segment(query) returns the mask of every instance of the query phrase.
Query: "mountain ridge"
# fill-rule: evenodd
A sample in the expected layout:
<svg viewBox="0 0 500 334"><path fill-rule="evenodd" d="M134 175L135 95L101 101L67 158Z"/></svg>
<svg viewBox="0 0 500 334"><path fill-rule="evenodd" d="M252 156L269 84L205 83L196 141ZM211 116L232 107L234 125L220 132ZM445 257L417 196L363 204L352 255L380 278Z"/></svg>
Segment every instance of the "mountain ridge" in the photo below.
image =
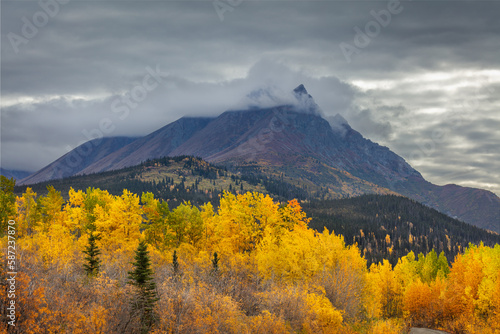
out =
<svg viewBox="0 0 500 334"><path fill-rule="evenodd" d="M192 136L195 133L204 127L213 119L211 118L205 118L183 117L151 133L132 142L100 160L97 161L75 174L80 175L105 171L127 167L139 164L146 160L168 156L170 152Z"/></svg>
<svg viewBox="0 0 500 334"><path fill-rule="evenodd" d="M25 178L21 179L19 185L37 183L53 179L58 179L75 175L88 166L138 139L133 137L105 137L95 139L88 141L60 157L50 164Z"/></svg>
<svg viewBox="0 0 500 334"><path fill-rule="evenodd" d="M25 178L32 174L33 172L26 171L22 170L15 170L0 168L0 175L2 175L8 178L12 178L16 180L20 180Z"/></svg>
<svg viewBox="0 0 500 334"><path fill-rule="evenodd" d="M216 117L184 117L128 144L81 168L75 175L95 173L136 165L148 159L160 158L164 156L198 156L212 163L228 166L236 170L254 168L273 176L284 175L293 183L293 177L302 183L323 189L316 195L328 198L334 198L358 195L364 193L397 193L419 201L440 211L480 227L500 232L500 198L494 194L480 189L455 186L437 186L427 181L401 157L387 148L365 138L348 124L340 115L334 117L334 126L321 116L322 112L304 86L300 85L292 93L297 102L271 107L226 111Z"/></svg>

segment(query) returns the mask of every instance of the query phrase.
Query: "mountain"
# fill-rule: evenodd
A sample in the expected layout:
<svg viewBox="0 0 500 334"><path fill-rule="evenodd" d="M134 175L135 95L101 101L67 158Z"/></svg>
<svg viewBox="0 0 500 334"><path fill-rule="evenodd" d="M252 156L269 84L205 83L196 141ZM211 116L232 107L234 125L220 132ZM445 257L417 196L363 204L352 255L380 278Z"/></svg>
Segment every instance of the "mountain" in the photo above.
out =
<svg viewBox="0 0 500 334"><path fill-rule="evenodd" d="M31 172L19 170L10 170L2 168L0 168L0 175L2 175L8 178L13 178L16 180L20 180L28 176L33 173Z"/></svg>
<svg viewBox="0 0 500 334"><path fill-rule="evenodd" d="M394 183L412 177L422 179L422 176L401 158L387 148L365 139L345 122L340 127L334 128L318 113L318 107L302 84L294 90L298 103L294 105L287 105L264 109L232 111L225 112L171 153L171 155L193 155L202 157L209 161L219 163L232 163L239 165L254 162L284 167L294 166L302 160L308 158L316 161L316 165L323 163L342 171L346 171L355 176L388 189Z"/></svg>
<svg viewBox="0 0 500 334"><path fill-rule="evenodd" d="M28 184L32 184L50 180L63 178L75 175L88 166L106 157L116 151L136 140L138 138L128 137L111 137L107 138L100 138L89 141L81 145L35 173L19 181L18 185Z"/></svg>
<svg viewBox="0 0 500 334"><path fill-rule="evenodd" d="M144 161L171 155L170 153L213 120L212 118L202 118L184 117L172 123L171 123L148 135L134 141L128 145L124 146L89 165L74 174L78 175L94 173L122 168L137 165Z"/></svg>
<svg viewBox="0 0 500 334"><path fill-rule="evenodd" d="M259 107L254 105L245 110L229 110L214 118L204 118L184 117L146 136L136 140L114 151L101 154L102 158L79 166L73 174L86 174L103 172L136 165L142 161L167 156L187 155L200 157L212 163L223 165L238 173L246 174L251 173L263 174L307 190L314 198L333 198L348 197L367 193L386 194L400 194L423 203L449 215L480 227L500 232L500 199L495 194L482 190L451 185L437 186L427 181L402 158L385 147L368 140L355 130L339 115L335 116L330 123L321 116L322 112L304 86L300 85L287 97L286 104L270 107ZM280 100L271 98L269 92L259 91L252 94L254 100ZM38 177L38 172L22 183L27 184Z"/></svg>

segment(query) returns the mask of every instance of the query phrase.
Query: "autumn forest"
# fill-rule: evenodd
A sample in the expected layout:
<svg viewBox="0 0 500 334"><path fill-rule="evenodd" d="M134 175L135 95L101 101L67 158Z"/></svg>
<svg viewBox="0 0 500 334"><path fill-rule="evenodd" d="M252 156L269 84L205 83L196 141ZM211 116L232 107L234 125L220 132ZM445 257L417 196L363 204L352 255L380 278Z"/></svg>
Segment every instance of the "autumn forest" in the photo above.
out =
<svg viewBox="0 0 500 334"><path fill-rule="evenodd" d="M317 230L309 226L310 221L297 200L280 202L260 192L223 193L216 207L209 202L199 206L185 202L173 208L149 192L138 195L126 190L120 195L114 195L105 190L90 188L84 191L71 189L64 196L50 186L46 195L38 195L30 188L17 198L8 187L2 186L1 238L3 259L9 259L9 245L15 245L15 264L1 267L0 312L0 333L370 333L377 334L406 333L412 326L439 329L452 333L500 333L500 244L492 247L470 244L450 261L443 252L409 253L390 262L386 259L370 265L356 243L348 245L343 236L327 229ZM11 272L15 272L15 326L9 325L10 285ZM393 242L388 234L387 247Z"/></svg>

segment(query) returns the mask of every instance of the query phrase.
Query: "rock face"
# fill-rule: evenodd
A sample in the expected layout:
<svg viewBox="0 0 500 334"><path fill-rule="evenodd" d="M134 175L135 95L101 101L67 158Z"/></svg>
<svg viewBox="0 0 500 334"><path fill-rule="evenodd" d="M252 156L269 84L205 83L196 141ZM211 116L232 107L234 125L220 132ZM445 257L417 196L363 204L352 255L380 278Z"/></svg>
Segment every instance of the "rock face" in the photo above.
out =
<svg viewBox="0 0 500 334"><path fill-rule="evenodd" d="M437 186L428 182L402 158L385 147L372 142L353 129L341 115L333 117L330 123L321 117L321 110L304 86L300 85L291 93L295 100L288 104L265 108L253 107L247 110L226 111L216 118L182 118L144 137L132 141L121 146L111 138L109 145L100 148L72 170L59 173L50 173L63 157L23 181L24 184L77 174L96 173L136 165L146 160L167 156L190 155L197 156L214 163L235 166L265 166L267 171L297 175L314 184L340 185L334 191L342 192L347 186L350 190L340 195L349 195L367 192L382 193L389 190L419 201L447 214L480 227L500 232L500 198L488 191L451 185ZM259 91L260 95L268 94Z"/></svg>

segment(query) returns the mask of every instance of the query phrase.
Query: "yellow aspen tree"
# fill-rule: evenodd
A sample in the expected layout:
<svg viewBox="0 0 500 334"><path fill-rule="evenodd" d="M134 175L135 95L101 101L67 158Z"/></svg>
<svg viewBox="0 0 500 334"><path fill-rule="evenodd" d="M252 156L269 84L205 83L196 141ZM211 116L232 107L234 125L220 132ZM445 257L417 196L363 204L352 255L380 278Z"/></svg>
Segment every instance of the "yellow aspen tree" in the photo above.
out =
<svg viewBox="0 0 500 334"><path fill-rule="evenodd" d="M450 319L457 319L461 323L463 327L474 322L477 304L479 297L479 287L484 278L483 264L481 262L481 249L474 245L470 245L463 254L458 254L453 263L448 278L449 282L447 292L446 290L445 315Z"/></svg>
<svg viewBox="0 0 500 334"><path fill-rule="evenodd" d="M69 229L63 226L62 224L54 223L49 226L47 231L42 231L36 234L33 239L33 243L37 246L37 253L43 260L46 265L50 265L67 266L73 263L76 247L75 248L74 236L70 233Z"/></svg>
<svg viewBox="0 0 500 334"><path fill-rule="evenodd" d="M86 219L86 214L84 206L85 194L81 190L77 191L70 187L68 194L69 199L65 205L64 210L66 213L66 226L74 233L78 236L80 236L83 230L83 226Z"/></svg>
<svg viewBox="0 0 500 334"><path fill-rule="evenodd" d="M495 308L494 303L494 293L500 271L500 245L496 244L493 248L485 246L481 244L478 248L478 252L475 257L482 267L483 277L478 287L477 295L478 299L475 302L475 308L478 316L482 318L486 319L492 316Z"/></svg>
<svg viewBox="0 0 500 334"><path fill-rule="evenodd" d="M33 192L29 186L21 197L16 197L16 216L15 220L18 227L17 231L18 237L29 236L32 234L37 223L38 218L37 207L36 199L37 193Z"/></svg>
<svg viewBox="0 0 500 334"><path fill-rule="evenodd" d="M166 250L168 247L167 237L168 229L168 222L170 215L169 207L167 202L161 202L154 198L153 194L149 192L142 194L141 201L143 204L142 209L146 219L144 223L145 229L145 240L150 244L161 250Z"/></svg>
<svg viewBox="0 0 500 334"><path fill-rule="evenodd" d="M292 282L309 279L322 268L321 261L323 259L317 257L318 253L315 249L318 243L314 231L304 226L299 225L291 231L286 231L282 234L280 239L276 238L271 228L266 229L264 237L258 247L256 257L258 265L259 271L266 279L274 278Z"/></svg>
<svg viewBox="0 0 500 334"><path fill-rule="evenodd" d="M327 297L337 309L341 309L344 312L345 318L350 320L358 318L363 311L368 307L369 302L367 297L368 291L366 261L361 257L360 252L356 245L346 246L344 240L343 236L331 233L325 228L323 233L316 233L317 243L315 249L315 257L317 257L322 265L320 269L316 274L315 283L323 286Z"/></svg>
<svg viewBox="0 0 500 334"><path fill-rule="evenodd" d="M493 292L492 297L493 314L491 315L489 320L490 320L492 327L493 330L495 330L495 334L500 333L500 272L499 270L497 277Z"/></svg>
<svg viewBox="0 0 500 334"><path fill-rule="evenodd" d="M314 333L341 333L342 329L342 323L343 321L342 312L336 309L324 294L312 293L307 293L306 298L306 305L310 314L312 315L312 321L310 326Z"/></svg>
<svg viewBox="0 0 500 334"><path fill-rule="evenodd" d="M55 224L63 225L65 218L65 213L62 209L65 202L60 192L55 190L54 186L47 186L48 194L39 198L39 202L41 215L41 223L39 226L40 229L45 232L50 228L50 225Z"/></svg>
<svg viewBox="0 0 500 334"><path fill-rule="evenodd" d="M401 297L398 292L399 292L398 286L395 273L389 261L384 259L382 263L374 264L370 267L369 281L370 279L376 287L376 296L379 302L381 312L380 315L385 318L395 317L399 315L401 311Z"/></svg>
<svg viewBox="0 0 500 334"><path fill-rule="evenodd" d="M216 225L218 224L218 220L216 219L214 209L212 204L209 202L201 206L201 216L205 229L202 239L204 251L207 253L212 253L216 247L218 249L218 245L221 239L221 236L216 234Z"/></svg>
<svg viewBox="0 0 500 334"><path fill-rule="evenodd" d="M190 202L184 202L172 211L168 220L168 225L170 233L169 240L172 246L179 247L184 242L191 244L193 246L198 246L199 241L202 239L204 230L203 221L199 209L194 206L192 206Z"/></svg>
<svg viewBox="0 0 500 334"><path fill-rule="evenodd" d="M236 195L226 192L221 198L219 210L216 216L217 224L214 229L215 237L220 240L220 251L232 253L253 251L261 239L266 226L273 226L280 222L280 216L278 212L278 204L273 202L272 198L267 195L249 192L242 194Z"/></svg>

